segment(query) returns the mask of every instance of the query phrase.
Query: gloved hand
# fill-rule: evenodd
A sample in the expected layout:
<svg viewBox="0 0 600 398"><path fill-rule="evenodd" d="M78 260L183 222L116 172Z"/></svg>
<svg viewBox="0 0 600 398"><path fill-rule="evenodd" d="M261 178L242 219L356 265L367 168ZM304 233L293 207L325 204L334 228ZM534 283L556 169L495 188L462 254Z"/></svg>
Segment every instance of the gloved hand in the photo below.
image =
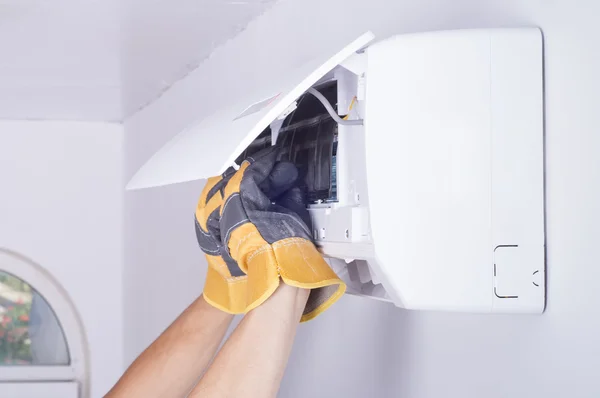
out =
<svg viewBox="0 0 600 398"><path fill-rule="evenodd" d="M277 162L279 147L271 147L244 161L237 172L230 178L225 187L223 196L224 203L221 209L220 228L222 244L228 248L231 256L243 273L248 274L247 295L248 311L260 305L276 290L281 280L288 285L312 290L301 321L308 321L325 310L342 296L345 291L346 286L331 269L313 244L310 222L301 191L295 186L298 173L294 165L288 162Z"/></svg>
<svg viewBox="0 0 600 398"><path fill-rule="evenodd" d="M205 300L211 305L228 313L235 314L245 313L247 306L247 275L242 272L221 242L219 226L220 210L223 203L223 189L235 171L232 167L221 176L209 178L201 194L195 215L195 224L198 243L205 254L208 264L208 268L203 295Z"/></svg>

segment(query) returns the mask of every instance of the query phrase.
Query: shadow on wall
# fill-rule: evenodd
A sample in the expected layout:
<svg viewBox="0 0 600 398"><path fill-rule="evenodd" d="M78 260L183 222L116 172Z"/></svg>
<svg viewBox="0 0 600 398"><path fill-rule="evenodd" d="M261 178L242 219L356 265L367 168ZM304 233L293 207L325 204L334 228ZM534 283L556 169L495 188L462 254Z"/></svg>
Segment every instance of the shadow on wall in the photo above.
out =
<svg viewBox="0 0 600 398"><path fill-rule="evenodd" d="M308 396L323 397L379 397L402 396L409 383L410 350L412 330L409 311L397 308L391 304L349 295L345 295L332 309L314 320L300 326L290 361L283 380L280 395L284 397L304 397Z"/></svg>

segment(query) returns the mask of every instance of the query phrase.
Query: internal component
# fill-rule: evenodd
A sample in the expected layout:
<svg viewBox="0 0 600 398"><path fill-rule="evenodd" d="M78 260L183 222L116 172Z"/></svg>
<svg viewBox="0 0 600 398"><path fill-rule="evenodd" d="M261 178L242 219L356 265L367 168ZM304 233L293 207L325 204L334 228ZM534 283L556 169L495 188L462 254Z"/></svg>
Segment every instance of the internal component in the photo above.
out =
<svg viewBox="0 0 600 398"><path fill-rule="evenodd" d="M310 94L304 94L298 101L297 107L284 121L278 135L276 144L282 148L279 160L285 160L293 162L298 168L307 196L308 201L312 203L331 202L337 201L337 182L336 165L338 126L323 106L320 101ZM272 145L271 128L268 127L250 144L237 160L238 164L246 158L263 149ZM316 88L337 109L337 83L333 81Z"/></svg>

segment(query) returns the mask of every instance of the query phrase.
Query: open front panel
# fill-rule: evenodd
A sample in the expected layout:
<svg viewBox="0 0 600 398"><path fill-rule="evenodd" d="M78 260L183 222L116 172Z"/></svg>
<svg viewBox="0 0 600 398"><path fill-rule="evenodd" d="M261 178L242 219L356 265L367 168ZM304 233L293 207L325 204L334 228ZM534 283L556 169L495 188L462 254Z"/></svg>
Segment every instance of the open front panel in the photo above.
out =
<svg viewBox="0 0 600 398"><path fill-rule="evenodd" d="M338 126L318 100L310 94L304 94L298 99L296 109L285 118L276 137L276 144L282 148L279 160L291 161L298 167L305 192L309 203L337 202L336 160L338 137ZM255 139L237 159L236 163L240 164L244 159L273 144L273 131L269 126ZM337 110L337 81L332 81L316 87Z"/></svg>
<svg viewBox="0 0 600 398"><path fill-rule="evenodd" d="M278 70L274 68L274 73L263 73L256 76L257 80L252 85L253 89L248 90L245 84L240 85L240 91L228 97L228 102L210 115L198 115L201 119L187 128L162 147L136 174L128 184L128 189L137 189L205 178L219 174L226 170L252 142L296 100L335 68L373 40L373 33L367 32L349 43L324 41L321 53L317 52L303 63L289 70Z"/></svg>

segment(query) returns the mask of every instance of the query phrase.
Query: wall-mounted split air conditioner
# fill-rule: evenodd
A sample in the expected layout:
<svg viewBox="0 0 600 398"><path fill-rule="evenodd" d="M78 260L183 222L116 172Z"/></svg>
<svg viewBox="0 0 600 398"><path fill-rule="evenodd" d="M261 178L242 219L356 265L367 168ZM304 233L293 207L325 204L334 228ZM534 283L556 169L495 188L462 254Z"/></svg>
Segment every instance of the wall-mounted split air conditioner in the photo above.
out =
<svg viewBox="0 0 600 398"><path fill-rule="evenodd" d="M245 96L231 99L230 104L178 135L147 162L127 186L134 189L199 179L218 174L233 163L274 142L285 147L285 157L295 162L304 174L316 242L338 275L347 282L349 293L390 301L402 308L479 312L542 312L545 305L543 123L543 61L541 32L537 29L464 30L401 35L372 44L373 34L364 34L329 58L317 59L263 84ZM341 118L332 117L321 102L329 103ZM211 151L203 150L210 141Z"/></svg>

